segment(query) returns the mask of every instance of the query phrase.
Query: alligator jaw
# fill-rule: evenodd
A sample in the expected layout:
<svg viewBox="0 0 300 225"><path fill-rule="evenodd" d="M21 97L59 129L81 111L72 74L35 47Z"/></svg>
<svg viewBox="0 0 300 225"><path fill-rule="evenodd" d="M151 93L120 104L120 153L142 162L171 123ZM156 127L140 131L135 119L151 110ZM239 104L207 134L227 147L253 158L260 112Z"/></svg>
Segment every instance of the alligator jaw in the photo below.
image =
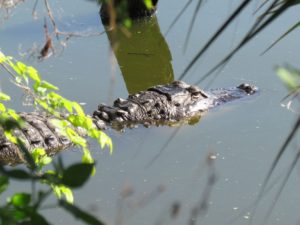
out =
<svg viewBox="0 0 300 225"><path fill-rule="evenodd" d="M210 108L216 106L224 104L228 102L232 102L232 101L244 98L248 96L256 94L258 92L258 88L256 86L245 83L242 83L236 87L228 88L224 88L212 90L209 91L209 94L211 94L214 103L210 106Z"/></svg>

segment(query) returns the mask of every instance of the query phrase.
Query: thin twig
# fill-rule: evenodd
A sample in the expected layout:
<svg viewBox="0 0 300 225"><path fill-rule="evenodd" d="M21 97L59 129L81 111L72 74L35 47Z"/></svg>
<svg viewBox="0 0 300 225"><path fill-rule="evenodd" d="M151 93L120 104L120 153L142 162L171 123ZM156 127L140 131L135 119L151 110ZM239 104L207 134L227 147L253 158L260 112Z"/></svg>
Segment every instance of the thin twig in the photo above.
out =
<svg viewBox="0 0 300 225"><path fill-rule="evenodd" d="M45 40L45 44L41 51L40 52L40 56L37 58L42 59L49 57L50 55L49 49L50 50L51 48L52 52L53 53L54 53L54 49L53 47L52 40L51 36L50 36L48 31L47 22L46 18L44 18L44 26Z"/></svg>
<svg viewBox="0 0 300 225"><path fill-rule="evenodd" d="M37 3L38 5L38 0L36 0L33 7L32 12L33 19L34 18L36 18L37 12L36 14Z"/></svg>
<svg viewBox="0 0 300 225"><path fill-rule="evenodd" d="M44 0L44 1L47 11L49 17L53 26L54 32L56 35L57 40L59 40L59 36L58 33L59 31L56 24L54 17L52 13L52 11L49 4L48 0Z"/></svg>

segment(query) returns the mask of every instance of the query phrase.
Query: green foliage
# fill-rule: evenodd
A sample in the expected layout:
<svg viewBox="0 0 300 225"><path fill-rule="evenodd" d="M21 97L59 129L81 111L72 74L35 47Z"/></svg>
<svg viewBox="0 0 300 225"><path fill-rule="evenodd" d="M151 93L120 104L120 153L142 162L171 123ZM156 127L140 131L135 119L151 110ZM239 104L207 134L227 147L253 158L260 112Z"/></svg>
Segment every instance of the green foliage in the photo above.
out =
<svg viewBox="0 0 300 225"><path fill-rule="evenodd" d="M52 158L47 155L45 150L41 148L35 148L32 152L31 154L35 164L37 166L37 170L40 171L43 167L52 162Z"/></svg>
<svg viewBox="0 0 300 225"><path fill-rule="evenodd" d="M77 207L73 205L68 203L68 202L61 200L59 205L64 209L72 214L74 217L83 221L87 224L94 225L103 225L105 224L99 221L99 220L83 211Z"/></svg>
<svg viewBox="0 0 300 225"><path fill-rule="evenodd" d="M7 176L4 176L0 175L0 196L2 192L4 192L7 188L9 184L9 180Z"/></svg>
<svg viewBox="0 0 300 225"><path fill-rule="evenodd" d="M65 135L77 145L87 150L87 143L85 139L81 138L79 134L75 130L70 127L70 123L75 127L80 127L84 129L90 137L97 139L97 140L103 149L106 145L112 154L113 147L110 138L104 133L96 128L93 123L91 118L87 116L81 106L77 102L68 100L52 90L59 90L56 86L46 81L42 80L37 70L30 66L27 66L23 63L18 61L14 63L12 57L6 57L0 51L0 64L6 68L15 79L15 82L22 88L31 94L34 98L34 102L36 106L41 108L50 114L51 114L57 118L57 120L53 120L56 126L60 128L61 133ZM12 110L7 110L7 117L17 118L17 122L21 122L16 113ZM0 96L0 100L9 100L9 97L3 93ZM2 112L6 111L5 107L1 102L0 110L3 109ZM69 113L69 116L63 117L61 112L65 112ZM28 86L30 81L32 82L32 89ZM14 72L10 71L9 68L12 68Z"/></svg>
<svg viewBox="0 0 300 225"><path fill-rule="evenodd" d="M71 204L75 203L74 202L74 198L73 193L71 189L67 187L62 184L57 184L59 185L52 184L51 186L53 191L57 197L58 199L62 199L65 198L67 202L69 202Z"/></svg>
<svg viewBox="0 0 300 225"><path fill-rule="evenodd" d="M152 9L154 7L152 1L153 0L144 0L144 3L147 9Z"/></svg>
<svg viewBox="0 0 300 225"><path fill-rule="evenodd" d="M2 166L1 168L0 166L0 170L3 176L4 174L7 177L20 180L28 180L32 179L32 175L28 172L22 169L13 169L9 170L5 169L6 168Z"/></svg>
<svg viewBox="0 0 300 225"><path fill-rule="evenodd" d="M291 27L283 34L275 41L261 54L263 54L270 50L273 47L279 42L283 39L293 31L297 28L300 27L300 21L299 21Z"/></svg>
<svg viewBox="0 0 300 225"><path fill-rule="evenodd" d="M76 163L65 168L60 158L55 162L52 158L47 155L45 149L39 148L28 150L22 139L14 136L13 130L22 127L24 123L18 114L12 109L7 108L3 102L12 99L4 93L0 92L0 122L1 130L8 140L15 144L19 147L19 152L23 157L27 163L28 169L16 168L8 168L0 165L0 196L8 188L10 179L14 179L24 182L30 182L34 186L38 182L46 187L46 191L42 190L37 191L34 187L30 193L16 193L7 199L5 203L0 202L0 224L49 224L49 222L39 213L49 195L53 195L57 197L57 205L63 207L68 212L72 214L77 213L75 216L88 224L103 224L97 219L73 205L74 199L72 188L78 188L85 184L95 171L94 165L94 161L90 153L86 139L82 137L82 133L97 140L102 148L107 146L111 154L113 148L111 139L104 133L96 128L91 118L87 116L81 106L76 102L68 100L57 93L58 87L46 81L42 80L37 70L18 61L14 61L12 57L6 57L0 50L0 64L14 79L16 85L33 97L35 107L42 109L47 113L53 116L53 125L57 127L63 135L69 138L74 145L80 146L83 150L82 163ZM52 164L53 170L45 169L49 164ZM81 130L80 134L77 132L79 128Z"/></svg>
<svg viewBox="0 0 300 225"><path fill-rule="evenodd" d="M8 199L9 204L12 204L15 208L20 207L20 208L29 206L29 205L31 201L31 195L30 195L26 193L16 193L18 194L14 194L10 199Z"/></svg>
<svg viewBox="0 0 300 225"><path fill-rule="evenodd" d="M69 187L76 188L81 187L89 178L92 173L93 169L93 164L83 163L79 163L81 164L74 164L66 169L63 174L62 179L62 183L67 186Z"/></svg>
<svg viewBox="0 0 300 225"><path fill-rule="evenodd" d="M289 94L282 99L282 102L285 102L281 105L284 106L289 110L294 111L293 107L293 102L296 98L297 99L299 100L300 86L300 71L297 69L289 65L288 65L284 67L276 67L276 71L278 76L289 91Z"/></svg>
<svg viewBox="0 0 300 225"><path fill-rule="evenodd" d="M288 66L284 67L276 67L276 71L278 76L286 87L291 91L294 91L300 87L300 71L295 68L294 68L291 66Z"/></svg>

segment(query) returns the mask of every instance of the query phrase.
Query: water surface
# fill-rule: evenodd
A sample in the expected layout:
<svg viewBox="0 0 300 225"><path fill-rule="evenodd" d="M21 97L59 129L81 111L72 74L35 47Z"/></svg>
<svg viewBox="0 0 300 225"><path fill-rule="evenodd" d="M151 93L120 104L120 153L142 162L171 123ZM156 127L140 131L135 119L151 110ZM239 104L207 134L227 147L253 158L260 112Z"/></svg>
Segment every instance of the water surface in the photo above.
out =
<svg viewBox="0 0 300 225"><path fill-rule="evenodd" d="M199 84L204 87L223 87L234 86L244 82L252 83L260 88L260 94L252 99L227 105L211 111L204 115L197 124L178 127L160 127L128 129L123 133L107 130L114 143L114 151L112 155L101 149L91 140L91 149L97 163L97 173L84 188L75 192L76 203L101 218L109 224L190 224L189 219L193 208L207 197L207 210L203 212L197 220L197 224L248 224L251 216L247 208L255 201L271 163L293 124L295 115L281 106L280 101L288 93L274 73L273 66L287 62L297 66L299 49L297 31L287 37L269 53L259 56L264 49L290 25L294 24L298 12L292 10L240 51L212 82L207 81ZM137 49L126 43L126 36L117 35L117 43L122 47L110 53L110 46L114 45L109 33L99 36L71 39L63 52L57 44L58 54L40 63L27 55L21 60L36 67L46 80L58 85L61 89L60 93L68 98L84 103L85 110L91 114L100 102L110 103L115 98L122 97L153 84L168 82L178 78L191 59L233 9L239 1L208 1L202 9L195 23L186 51L184 51L184 44L193 10L192 6L168 34L164 35L172 21L186 2L166 0L159 3L157 17L150 25L152 31L140 24L132 28L132 33L137 35L132 43L142 40ZM0 38L1 48L4 53L17 57L20 52L24 53L35 43L42 47L44 39L42 10L39 20L33 21L31 15L32 5L27 2L14 9L12 17L2 23L0 29ZM77 0L72 2L66 1L56 1L52 3L60 28L68 30L98 32L105 31L98 14L98 5L90 2ZM252 12L255 7L253 4L226 33L212 47L184 79L187 83L195 83L233 47L253 22ZM298 174L294 173L287 184L267 224L295 224L299 220L298 209L300 198L298 194L299 180ZM273 190L262 199L254 218L254 224L261 224L277 191ZM20 111L32 109L22 106L22 94L15 93L15 89L8 81L1 78L1 89L19 100L14 101L12 106ZM81 224L58 210L45 210L46 216L57 224ZM75 148L61 153L65 162L70 163L80 160L81 152ZM274 178L278 177L289 165L294 155L292 147L279 166ZM169 211L173 204L181 208L179 216L171 219ZM206 192L208 176L216 175L216 183ZM133 194L122 200L120 192L133 189ZM211 167L207 162L210 155L214 159ZM21 190L16 184L11 192ZM149 39L142 39L149 36L147 31L154 35Z"/></svg>

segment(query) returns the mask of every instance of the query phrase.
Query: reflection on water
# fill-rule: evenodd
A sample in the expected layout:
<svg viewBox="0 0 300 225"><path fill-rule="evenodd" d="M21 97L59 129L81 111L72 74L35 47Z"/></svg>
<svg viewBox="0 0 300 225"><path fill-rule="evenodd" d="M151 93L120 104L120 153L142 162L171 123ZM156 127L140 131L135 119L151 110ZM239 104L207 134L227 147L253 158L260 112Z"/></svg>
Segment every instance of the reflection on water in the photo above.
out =
<svg viewBox="0 0 300 225"><path fill-rule="evenodd" d="M155 16L150 18L133 22L131 27L127 29L121 26L117 27L112 30L106 27L108 37L113 51L117 60L125 82L127 89L130 94L143 90L155 85L169 83L174 80L173 68L171 63L172 57L168 46L160 31L159 25Z"/></svg>

